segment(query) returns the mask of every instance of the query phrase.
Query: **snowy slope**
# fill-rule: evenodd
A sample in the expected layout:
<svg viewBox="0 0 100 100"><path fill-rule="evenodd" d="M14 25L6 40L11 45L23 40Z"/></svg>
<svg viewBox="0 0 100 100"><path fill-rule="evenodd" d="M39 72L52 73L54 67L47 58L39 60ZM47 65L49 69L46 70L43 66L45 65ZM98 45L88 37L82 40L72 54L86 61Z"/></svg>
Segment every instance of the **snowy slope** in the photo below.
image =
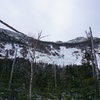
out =
<svg viewBox="0 0 100 100"><path fill-rule="evenodd" d="M77 43L86 41L88 40L84 37L78 37L74 39L68 41L68 43Z"/></svg>
<svg viewBox="0 0 100 100"><path fill-rule="evenodd" d="M72 48L67 48L63 46L62 47L61 45L60 50L57 50L52 47L51 49L53 50L49 51L50 53L49 55L45 53L42 53L37 51L35 52L36 60L35 58L36 62L52 63L54 63L58 65L62 65L77 64L81 64L82 54L80 49ZM1 50L0 54L2 58L5 57L10 58L14 58L16 48L17 50L17 57L22 58L29 59L27 60L32 60L30 55L30 51L32 55L33 54L32 49L33 48L29 48L25 49L27 50L27 55L26 53L25 51L25 54L23 52L22 54L23 48L24 47L19 46L21 45L15 44L12 46L12 44L5 44L5 45L3 44L4 47L2 48L0 48L0 52ZM58 55L53 55L55 53ZM76 50L76 54L75 52ZM26 54L26 57L25 55Z"/></svg>
<svg viewBox="0 0 100 100"><path fill-rule="evenodd" d="M64 65L69 65L73 64L72 65L74 64L81 65L83 53L81 50L82 49L72 48L67 48L63 46L61 46L59 50L54 49L52 46L50 47L52 47L49 56L48 54L37 51L35 53L35 61L38 62L48 63L53 64L53 63L59 65L63 66ZM6 58L13 59L15 56L15 51L17 48L17 57L19 58L23 58L31 61L32 59L30 55L30 52L32 56L33 55L32 48L26 48L26 50L24 51L24 50L23 47L17 44L14 44L12 47L12 44L5 44L3 48L0 48L0 58L2 58L2 59L6 57ZM100 57L99 52L100 54L100 49L97 49L97 56L99 67L100 65ZM56 53L58 55L52 55L52 53ZM27 51L26 53L25 51Z"/></svg>
<svg viewBox="0 0 100 100"><path fill-rule="evenodd" d="M82 54L80 49L72 48L70 48L60 47L60 50L58 51L54 50L60 55L58 57L56 54L56 56L44 54L42 53L36 52L37 59L35 60L38 62L55 63L53 64L61 65L63 66L64 65L77 64L81 64ZM53 50L50 52L55 52ZM77 53L74 52L77 51Z"/></svg>
<svg viewBox="0 0 100 100"><path fill-rule="evenodd" d="M61 66L65 65L69 65L74 64L81 65L82 63L82 58L84 53L83 46L87 44L82 45L84 44L81 43L81 44L74 45L76 44L72 45L71 46L71 42L73 43L77 43L86 41L86 38L80 37L75 39L74 39L70 41L69 40L70 44L70 45L66 43L60 42L60 44L55 43L45 42L39 41L39 45L35 53L35 60L36 62L40 62L54 64L61 65ZM26 36L15 33L8 30L0 29L0 39L2 39L2 41L0 43L0 59L8 58L9 59L13 59L15 56L15 52L17 49L17 57L19 58L23 58L31 61L32 59L30 55L30 54L33 55L33 49L32 47L28 45L24 45L23 43L14 42L14 40L12 43L11 39L16 39L20 41L23 40L23 42L28 43L27 41L29 37L25 35ZM100 69L100 44L98 44L98 47L96 48L97 58L99 67ZM7 37L8 38L7 41L3 41L3 39L6 40L5 38ZM25 36L25 40L24 39ZM98 41L97 43L99 43ZM79 45L81 46L78 46Z"/></svg>

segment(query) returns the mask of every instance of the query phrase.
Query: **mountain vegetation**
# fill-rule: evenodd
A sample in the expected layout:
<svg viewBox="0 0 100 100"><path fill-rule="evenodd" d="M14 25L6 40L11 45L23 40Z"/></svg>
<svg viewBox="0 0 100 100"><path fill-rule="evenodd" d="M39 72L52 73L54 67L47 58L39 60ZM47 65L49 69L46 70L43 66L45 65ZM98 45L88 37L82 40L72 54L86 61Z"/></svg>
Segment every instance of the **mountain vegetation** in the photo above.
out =
<svg viewBox="0 0 100 100"><path fill-rule="evenodd" d="M92 68L91 65L87 64L80 65L69 65L61 67L61 66L49 64L39 63L34 63L33 68L33 73L32 92L32 100L99 100L100 98L100 94L99 87L98 83L99 83L97 79L93 78ZM29 89L30 71L31 66L30 62L24 59L21 59L17 58L14 70L12 83L10 89L8 88L10 75L11 68L13 61L11 60L6 59L0 60L0 100L29 100L28 95ZM57 86L55 88L54 68L56 68L56 82Z"/></svg>
<svg viewBox="0 0 100 100"><path fill-rule="evenodd" d="M59 41L57 42L53 42L41 41L40 39L41 33L38 37L38 39L31 38L26 35L21 33L21 34L13 32L8 30L2 29L0 29L0 100L100 100L100 71L98 68L98 74L99 80L96 76L96 75L95 69L93 73L93 70L95 66L94 61L91 48L89 48L89 42L86 38L80 37L72 40L68 42L63 42ZM98 38L94 38L95 43L94 47L98 58L97 61L99 61L100 59L100 39Z"/></svg>

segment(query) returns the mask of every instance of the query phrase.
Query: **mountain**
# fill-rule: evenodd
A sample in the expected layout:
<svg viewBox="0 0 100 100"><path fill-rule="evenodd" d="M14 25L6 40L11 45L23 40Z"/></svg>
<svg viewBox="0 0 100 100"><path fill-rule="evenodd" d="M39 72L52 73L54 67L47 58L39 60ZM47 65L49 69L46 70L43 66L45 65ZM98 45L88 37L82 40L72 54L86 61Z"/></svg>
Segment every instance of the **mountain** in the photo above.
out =
<svg viewBox="0 0 100 100"><path fill-rule="evenodd" d="M68 43L76 43L83 42L87 41L87 38L83 37L78 37L74 39L68 41Z"/></svg>
<svg viewBox="0 0 100 100"><path fill-rule="evenodd" d="M75 39L73 39L67 42L63 42L59 41L55 42L42 41L40 40L38 41L34 38L28 36L24 34L16 33L12 31L0 28L0 59L5 59L3 58L12 59L15 57L15 52L17 49L17 57L19 58L23 58L31 61L32 59L34 48L36 43L38 44L36 49L35 56L35 61L38 62L48 63L52 64L52 63L63 66L63 65L67 65L74 64L81 65L82 63L82 59L84 54L84 50L88 47L88 43L87 39L83 37L79 37ZM95 44L95 48L97 56L98 63L100 66L100 38L94 38Z"/></svg>

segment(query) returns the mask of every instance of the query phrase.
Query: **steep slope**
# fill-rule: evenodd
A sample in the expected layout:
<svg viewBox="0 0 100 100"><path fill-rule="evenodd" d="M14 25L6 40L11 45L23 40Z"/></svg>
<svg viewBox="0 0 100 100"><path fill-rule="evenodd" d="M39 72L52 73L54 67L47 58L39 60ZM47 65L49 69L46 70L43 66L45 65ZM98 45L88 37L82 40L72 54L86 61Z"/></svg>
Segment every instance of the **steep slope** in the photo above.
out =
<svg viewBox="0 0 100 100"><path fill-rule="evenodd" d="M51 63L51 64L53 63L59 65L65 65L76 64L80 65L82 62L82 58L84 54L84 49L87 47L88 43L86 38L82 37L78 37L78 38L71 40L67 42L52 42L42 41L38 41L38 45L35 54L35 58L36 62ZM33 54L34 45L36 44L37 40L28 36L24 34L22 34L16 33L5 29L1 29L0 27L0 59L8 58L9 59L13 59L15 56L15 52L17 49L17 57L22 58L29 60L32 60L30 54L30 52L32 56ZM99 57L100 51L100 39L98 38L94 38L95 44L95 48L97 53L98 63L99 65L100 55Z"/></svg>

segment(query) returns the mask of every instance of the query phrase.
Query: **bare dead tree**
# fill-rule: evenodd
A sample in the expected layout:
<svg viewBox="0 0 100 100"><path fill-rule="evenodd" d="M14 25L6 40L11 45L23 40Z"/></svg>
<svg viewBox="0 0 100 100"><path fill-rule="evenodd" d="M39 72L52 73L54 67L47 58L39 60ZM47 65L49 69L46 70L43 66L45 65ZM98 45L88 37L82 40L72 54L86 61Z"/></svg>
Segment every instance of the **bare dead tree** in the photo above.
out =
<svg viewBox="0 0 100 100"><path fill-rule="evenodd" d="M12 88L11 87L13 75L14 69L15 64L17 55L17 49L15 49L15 55L12 66L10 76L8 89Z"/></svg>
<svg viewBox="0 0 100 100"><path fill-rule="evenodd" d="M93 77L94 78L100 79L99 78L99 73L97 60L96 55L94 44L94 41L91 28L90 26L89 29L91 31L87 32L86 30L86 34L88 39L90 50L91 59L92 63Z"/></svg>
<svg viewBox="0 0 100 100"><path fill-rule="evenodd" d="M1 20L0 19L0 23L1 23L14 31L21 34L25 34L21 32L16 29L10 25Z"/></svg>
<svg viewBox="0 0 100 100"><path fill-rule="evenodd" d="M29 99L32 100L32 90L33 76L33 67L35 60L36 56L35 58L35 54L38 44L39 41L42 37L43 39L42 34L42 30L39 34L38 32L38 37L35 44L34 42L32 45L33 50L32 51L32 52L29 51L31 59L32 59L31 62L31 68L30 77L29 90Z"/></svg>
<svg viewBox="0 0 100 100"><path fill-rule="evenodd" d="M56 70L56 66L54 66L54 62L53 62L54 74L54 81L55 85L54 83L56 89L57 86L57 81Z"/></svg>

